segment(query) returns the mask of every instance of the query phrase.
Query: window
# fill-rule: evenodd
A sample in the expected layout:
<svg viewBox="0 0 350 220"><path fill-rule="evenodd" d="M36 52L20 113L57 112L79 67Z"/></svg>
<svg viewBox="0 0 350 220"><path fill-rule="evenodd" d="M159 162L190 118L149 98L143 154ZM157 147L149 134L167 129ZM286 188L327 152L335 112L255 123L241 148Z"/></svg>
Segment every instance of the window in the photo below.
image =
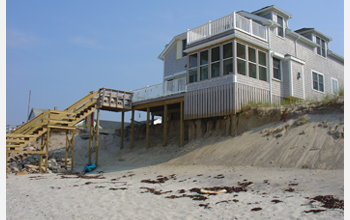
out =
<svg viewBox="0 0 350 220"><path fill-rule="evenodd" d="M220 47L216 47L211 49L211 78L218 77L220 74Z"/></svg>
<svg viewBox="0 0 350 220"><path fill-rule="evenodd" d="M275 58L273 58L273 78L280 80L282 79L281 74L281 61L279 59Z"/></svg>
<svg viewBox="0 0 350 220"><path fill-rule="evenodd" d="M239 74L246 75L246 56L245 45L238 43L237 44L237 71Z"/></svg>
<svg viewBox="0 0 350 220"><path fill-rule="evenodd" d="M185 38L183 41L182 39L182 57L185 57L187 54L183 51L186 49L187 41Z"/></svg>
<svg viewBox="0 0 350 220"><path fill-rule="evenodd" d="M200 80L204 80L208 79L208 50L200 52Z"/></svg>
<svg viewBox="0 0 350 220"><path fill-rule="evenodd" d="M316 72L312 72L313 84L313 89L321 92L324 92L324 76L321 74Z"/></svg>
<svg viewBox="0 0 350 220"><path fill-rule="evenodd" d="M228 44L223 45L223 75L233 74L233 47L232 49L233 44L232 43L228 43Z"/></svg>
<svg viewBox="0 0 350 220"><path fill-rule="evenodd" d="M285 38L284 37L284 22L282 17L277 15L277 22L279 25L277 29L277 32L278 36Z"/></svg>
<svg viewBox="0 0 350 220"><path fill-rule="evenodd" d="M331 78L332 92L334 94L338 94L338 90L339 92L338 87L338 80L333 78Z"/></svg>
<svg viewBox="0 0 350 220"><path fill-rule="evenodd" d="M261 51L259 51L259 79L262 80L267 81L267 56L265 52Z"/></svg>
<svg viewBox="0 0 350 220"><path fill-rule="evenodd" d="M190 55L189 58L189 83L196 82L197 80L197 68L198 64L197 57L197 53Z"/></svg>
<svg viewBox="0 0 350 220"><path fill-rule="evenodd" d="M320 56L326 57L326 44L325 40L322 39L316 36L316 44L318 44L317 50L317 54L322 55Z"/></svg>

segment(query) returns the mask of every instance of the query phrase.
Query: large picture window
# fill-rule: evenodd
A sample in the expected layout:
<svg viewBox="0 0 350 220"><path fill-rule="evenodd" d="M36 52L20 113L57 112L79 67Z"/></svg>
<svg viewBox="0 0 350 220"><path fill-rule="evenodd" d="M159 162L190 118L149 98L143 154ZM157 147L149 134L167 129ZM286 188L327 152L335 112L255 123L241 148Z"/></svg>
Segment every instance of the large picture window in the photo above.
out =
<svg viewBox="0 0 350 220"><path fill-rule="evenodd" d="M192 83L197 81L197 70L198 66L197 53L190 55L189 58L189 83Z"/></svg>
<svg viewBox="0 0 350 220"><path fill-rule="evenodd" d="M233 47L232 49L233 44L232 43L228 43L228 44L223 45L223 75L233 74Z"/></svg>
<svg viewBox="0 0 350 220"><path fill-rule="evenodd" d="M204 80L208 79L208 60L209 62L208 57L209 57L208 54L208 50L200 52L200 80Z"/></svg>
<svg viewBox="0 0 350 220"><path fill-rule="evenodd" d="M211 49L211 78L217 77L220 76L220 47L216 47Z"/></svg>
<svg viewBox="0 0 350 220"><path fill-rule="evenodd" d="M267 81L267 56L265 52L261 51L259 51L259 79L262 80Z"/></svg>
<svg viewBox="0 0 350 220"><path fill-rule="evenodd" d="M312 73L313 85L313 89L321 92L324 92L324 78L323 74L318 73L313 71Z"/></svg>
<svg viewBox="0 0 350 220"><path fill-rule="evenodd" d="M246 50L245 45L241 44L242 43L237 43L237 71L239 74L246 75Z"/></svg>
<svg viewBox="0 0 350 220"><path fill-rule="evenodd" d="M248 64L249 72L249 76L255 78L257 78L257 73L256 56L256 50L253 48L249 47L248 51L249 61L248 59L249 65Z"/></svg>

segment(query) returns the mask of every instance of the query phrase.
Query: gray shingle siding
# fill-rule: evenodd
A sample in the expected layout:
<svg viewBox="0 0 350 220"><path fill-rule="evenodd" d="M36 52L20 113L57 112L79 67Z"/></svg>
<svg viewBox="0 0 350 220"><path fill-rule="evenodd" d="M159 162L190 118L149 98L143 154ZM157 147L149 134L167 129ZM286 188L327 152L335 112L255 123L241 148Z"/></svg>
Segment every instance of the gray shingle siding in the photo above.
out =
<svg viewBox="0 0 350 220"><path fill-rule="evenodd" d="M181 58L182 59L177 59L177 49L176 42L165 56L164 63L164 78L180 72L184 72L186 71L186 67L187 61L186 56Z"/></svg>
<svg viewBox="0 0 350 220"><path fill-rule="evenodd" d="M269 90L269 83L265 81L250 77L245 75L239 74L237 74L237 82L240 83L251 86L267 90Z"/></svg>
<svg viewBox="0 0 350 220"><path fill-rule="evenodd" d="M326 94L331 94L331 77L337 79L339 84L338 87L341 88L343 87L344 77L344 66L341 62L337 61L330 57L325 58L321 56L316 54L316 49L311 49L302 44L298 44L298 55L300 59L306 62L304 67L305 89L305 98L307 99L320 98ZM313 90L312 85L312 70L324 74L324 80L325 92L323 93Z"/></svg>
<svg viewBox="0 0 350 220"><path fill-rule="evenodd" d="M303 65L299 63L292 61L292 73L293 97L294 97L298 98L303 99L303 82L302 73ZM300 78L298 78L298 73L300 73Z"/></svg>

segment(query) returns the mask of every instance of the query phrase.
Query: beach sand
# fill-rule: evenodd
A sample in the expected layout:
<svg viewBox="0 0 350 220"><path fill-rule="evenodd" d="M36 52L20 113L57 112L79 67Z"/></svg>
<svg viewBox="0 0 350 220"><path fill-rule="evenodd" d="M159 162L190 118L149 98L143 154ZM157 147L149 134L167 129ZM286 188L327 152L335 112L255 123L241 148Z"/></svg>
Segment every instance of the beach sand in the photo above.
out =
<svg viewBox="0 0 350 220"><path fill-rule="evenodd" d="M332 195L342 200L344 195L343 170L319 170L275 168L239 167L234 168L194 166L175 167L158 165L127 170L99 173L99 168L87 175L92 176L99 175L105 179L90 179L78 178L74 175L40 174L33 174L22 176L10 176L7 180L7 206L6 211L7 219L344 219L344 209L329 209L321 207L322 203L318 202L311 202L313 197L321 195ZM193 200L189 197L183 197L171 199L165 196L178 195L196 195L196 192L190 192L189 189L219 186L239 186L238 182L253 182L254 184L245 191L212 195L206 195L208 199L201 201ZM161 176L170 178L163 183L150 183L140 182L144 180L155 180ZM140 187L149 187L162 192L173 191L158 195ZM318 213L305 213L310 210L325 210ZM251 211L256 208L261 208L261 210ZM206 207L200 206L200 204L208 205ZM182 188L185 192L179 193Z"/></svg>
<svg viewBox="0 0 350 220"><path fill-rule="evenodd" d="M313 198L320 196L330 195L337 199L344 200L344 139L335 131L344 126L343 114L316 115L309 115L308 123L298 126L285 126L292 121L273 123L254 129L235 137L222 137L213 135L189 142L182 148L178 148L178 138L169 137L168 147L161 147L162 138L155 135L151 139L152 143L150 149L145 149L144 139L136 140L134 149L130 149L127 141L123 150L119 148L119 137L114 134L100 136L99 165L95 170L83 176L54 173L19 175L10 172L6 181L6 219L162 219L344 219L344 210L340 208L324 208L322 203ZM75 144L75 172L82 172L87 160L89 140L81 139L78 133ZM65 134L57 134L50 139L50 145L55 153L64 155ZM235 189L240 192L223 192L215 195L199 194L193 188L210 190L209 187L218 187L214 191L225 189ZM249 185L241 191L243 183ZM149 183L158 179L159 183ZM193 200L206 197L206 200ZM277 128L280 132L274 133Z"/></svg>

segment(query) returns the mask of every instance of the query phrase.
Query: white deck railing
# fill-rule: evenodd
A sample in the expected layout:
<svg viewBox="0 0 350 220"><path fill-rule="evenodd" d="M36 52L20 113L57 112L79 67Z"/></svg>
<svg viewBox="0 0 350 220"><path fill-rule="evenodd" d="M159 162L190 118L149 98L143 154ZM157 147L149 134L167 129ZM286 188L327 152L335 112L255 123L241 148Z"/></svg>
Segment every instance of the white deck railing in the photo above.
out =
<svg viewBox="0 0 350 220"><path fill-rule="evenodd" d="M233 13L213 21L210 21L207 23L195 28L187 30L187 43L189 44L209 37L232 29L237 29L242 31L250 35L261 39L265 41L267 40L267 30L266 26L264 26L256 22L251 19L247 18L233 12Z"/></svg>
<svg viewBox="0 0 350 220"><path fill-rule="evenodd" d="M140 89L132 90L131 92L133 93L132 102L137 102L161 97L175 94L183 92L187 91L186 90L186 77L176 79L162 83L150 86L145 87Z"/></svg>

